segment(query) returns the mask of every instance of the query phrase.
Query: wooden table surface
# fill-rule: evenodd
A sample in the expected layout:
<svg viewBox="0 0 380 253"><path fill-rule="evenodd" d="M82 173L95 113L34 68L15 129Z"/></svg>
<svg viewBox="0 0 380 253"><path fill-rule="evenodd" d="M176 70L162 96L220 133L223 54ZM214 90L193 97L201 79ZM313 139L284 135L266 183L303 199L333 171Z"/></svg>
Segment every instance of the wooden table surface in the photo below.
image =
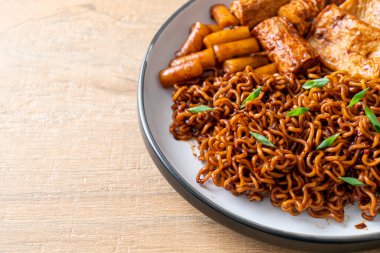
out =
<svg viewBox="0 0 380 253"><path fill-rule="evenodd" d="M185 0L14 0L0 2L0 138L0 252L272 252L296 252L253 240L233 232L211 220L193 207L174 191L157 170L145 148L139 131L137 109L137 80L141 62L148 46L155 33L161 25Z"/></svg>

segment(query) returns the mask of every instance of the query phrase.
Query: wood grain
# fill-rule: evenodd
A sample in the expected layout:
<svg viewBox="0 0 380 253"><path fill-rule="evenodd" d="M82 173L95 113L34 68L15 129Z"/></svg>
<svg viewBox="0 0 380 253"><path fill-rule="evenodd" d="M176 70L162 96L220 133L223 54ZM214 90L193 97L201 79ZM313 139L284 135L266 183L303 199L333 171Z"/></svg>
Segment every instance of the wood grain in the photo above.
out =
<svg viewBox="0 0 380 253"><path fill-rule="evenodd" d="M138 128L136 96L138 72L148 44L162 23L180 6L184 4L185 0L54 0L15 0L1 1L0 36L0 173L0 252L239 252L296 252L246 238L216 223L202 214L181 198L161 176L146 151Z"/></svg>

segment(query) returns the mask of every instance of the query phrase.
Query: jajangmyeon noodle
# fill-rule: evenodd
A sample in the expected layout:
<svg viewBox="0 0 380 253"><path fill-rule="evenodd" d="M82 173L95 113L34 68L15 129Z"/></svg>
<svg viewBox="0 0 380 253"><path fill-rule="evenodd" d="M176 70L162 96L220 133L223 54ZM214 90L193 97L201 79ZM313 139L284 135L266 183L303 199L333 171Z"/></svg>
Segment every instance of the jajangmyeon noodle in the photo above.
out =
<svg viewBox="0 0 380 253"><path fill-rule="evenodd" d="M177 140L188 140L195 138L199 145L199 158L205 165L199 170L196 180L200 184L210 181L236 195L246 195L250 201L259 201L266 197L270 198L272 204L293 215L305 212L316 218L328 217L340 222L344 220L344 206L357 201L363 217L368 220L374 219L380 209L380 133L376 132L364 112L364 105L368 106L376 115L380 116L380 79L368 80L351 77L343 71L330 72L317 66L308 70L306 74L291 78L276 74L261 79L249 66L242 72L220 75L214 74L191 83L176 84L173 93L173 120L170 126L170 131ZM324 88L302 89L302 85L309 80L326 76L330 81ZM347 107L354 95L366 88L370 88L364 98L353 107ZM332 145L322 150L316 150L323 140L335 134L341 134ZM342 181L339 177L351 177L359 179L366 186L356 187ZM297 117L285 116L290 110L300 107L309 108L306 113ZM251 132L267 137L275 147L266 146L252 137ZM249 94L259 87L263 87L257 99L247 102L242 109L242 104ZM214 109L195 114L186 110L199 105L205 105Z"/></svg>

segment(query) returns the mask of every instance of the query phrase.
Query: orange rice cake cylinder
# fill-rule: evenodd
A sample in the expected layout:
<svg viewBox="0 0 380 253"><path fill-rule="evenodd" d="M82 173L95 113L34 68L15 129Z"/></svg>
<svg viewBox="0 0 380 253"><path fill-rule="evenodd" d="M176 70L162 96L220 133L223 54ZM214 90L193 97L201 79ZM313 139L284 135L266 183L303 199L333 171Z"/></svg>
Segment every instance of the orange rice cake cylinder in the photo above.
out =
<svg viewBox="0 0 380 253"><path fill-rule="evenodd" d="M233 42L226 43L214 46L214 50L217 60L221 63L229 59L240 56L249 55L253 53L258 52L260 49L259 45L256 39L254 38L248 38L250 39L241 40Z"/></svg>
<svg viewBox="0 0 380 253"><path fill-rule="evenodd" d="M210 48L202 51L185 56L172 60L170 64L171 67L177 66L193 60L198 59L200 60L203 68L211 67L215 67L216 63L215 59L215 55L213 50L214 49Z"/></svg>
<svg viewBox="0 0 380 253"><path fill-rule="evenodd" d="M225 5L221 4L217 4L212 6L210 11L211 13L211 15L218 24L220 26L223 28L231 26L235 26L239 25L239 21L235 16L231 14L229 10Z"/></svg>
<svg viewBox="0 0 380 253"><path fill-rule="evenodd" d="M176 57L180 57L194 53L199 51L202 50L203 46L203 38L211 32L209 28L205 25L199 22L198 22L193 25L192 30L190 34L187 38L185 42L179 51L176 52Z"/></svg>
<svg viewBox="0 0 380 253"><path fill-rule="evenodd" d="M272 75L276 73L278 73L278 71L275 63L272 63L255 69L254 68L253 72L260 75Z"/></svg>
<svg viewBox="0 0 380 253"><path fill-rule="evenodd" d="M243 57L226 60L223 65L223 68L224 72L229 73L235 73L243 70L248 66L249 66L255 69L256 68L269 64L269 60L266 56L258 55L257 56L247 57Z"/></svg>
<svg viewBox="0 0 380 253"><path fill-rule="evenodd" d="M162 70L159 74L159 78L162 85L166 88L173 86L174 84L193 79L202 75L203 71L202 65L200 60L198 59L194 59L194 60L184 63L184 64Z"/></svg>
<svg viewBox="0 0 380 253"><path fill-rule="evenodd" d="M243 26L241 27L236 27L232 29L228 30L223 30L218 32L212 33L206 36L203 41L205 46L208 48L212 48L215 45L226 43L239 40L251 38L251 34L248 26Z"/></svg>

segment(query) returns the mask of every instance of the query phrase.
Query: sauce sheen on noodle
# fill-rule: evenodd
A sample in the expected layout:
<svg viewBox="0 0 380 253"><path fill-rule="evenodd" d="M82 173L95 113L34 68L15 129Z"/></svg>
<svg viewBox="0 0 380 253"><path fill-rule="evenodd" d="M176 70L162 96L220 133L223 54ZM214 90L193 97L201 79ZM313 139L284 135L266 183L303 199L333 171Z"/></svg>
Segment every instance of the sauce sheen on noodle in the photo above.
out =
<svg viewBox="0 0 380 253"><path fill-rule="evenodd" d="M308 70L306 76L300 75L291 79L279 74L259 78L250 67L239 73L210 76L193 83L176 84L173 93L173 120L170 126L170 131L177 140L189 140L195 138L198 142L200 153L199 159L204 162L204 167L199 170L196 180L201 184L211 181L217 186L222 187L236 195L246 195L250 201L259 201L268 196L272 204L293 215L305 212L316 218L332 218L339 222L344 221L344 206L358 200L362 216L368 220L374 219L380 209L379 187L380 183L380 134L375 131L364 112L364 105L368 105L379 118L380 112L380 79L368 81L352 77L341 71L331 72L318 66ZM308 80L325 77L331 80L325 87L305 90L300 87ZM370 88L364 98L353 107L348 107L353 96L365 88ZM316 149L323 140L340 132L340 135L332 145L322 150ZM355 177L366 184L361 187L354 187L342 181L339 177ZM241 104L247 96L261 85L262 91L258 98L248 102L241 109ZM251 136L250 132L258 133L268 138L275 148L264 145ZM199 105L205 105L215 109L197 114L189 113L187 109ZM299 107L310 108L307 112L297 117L285 116L290 111Z"/></svg>

